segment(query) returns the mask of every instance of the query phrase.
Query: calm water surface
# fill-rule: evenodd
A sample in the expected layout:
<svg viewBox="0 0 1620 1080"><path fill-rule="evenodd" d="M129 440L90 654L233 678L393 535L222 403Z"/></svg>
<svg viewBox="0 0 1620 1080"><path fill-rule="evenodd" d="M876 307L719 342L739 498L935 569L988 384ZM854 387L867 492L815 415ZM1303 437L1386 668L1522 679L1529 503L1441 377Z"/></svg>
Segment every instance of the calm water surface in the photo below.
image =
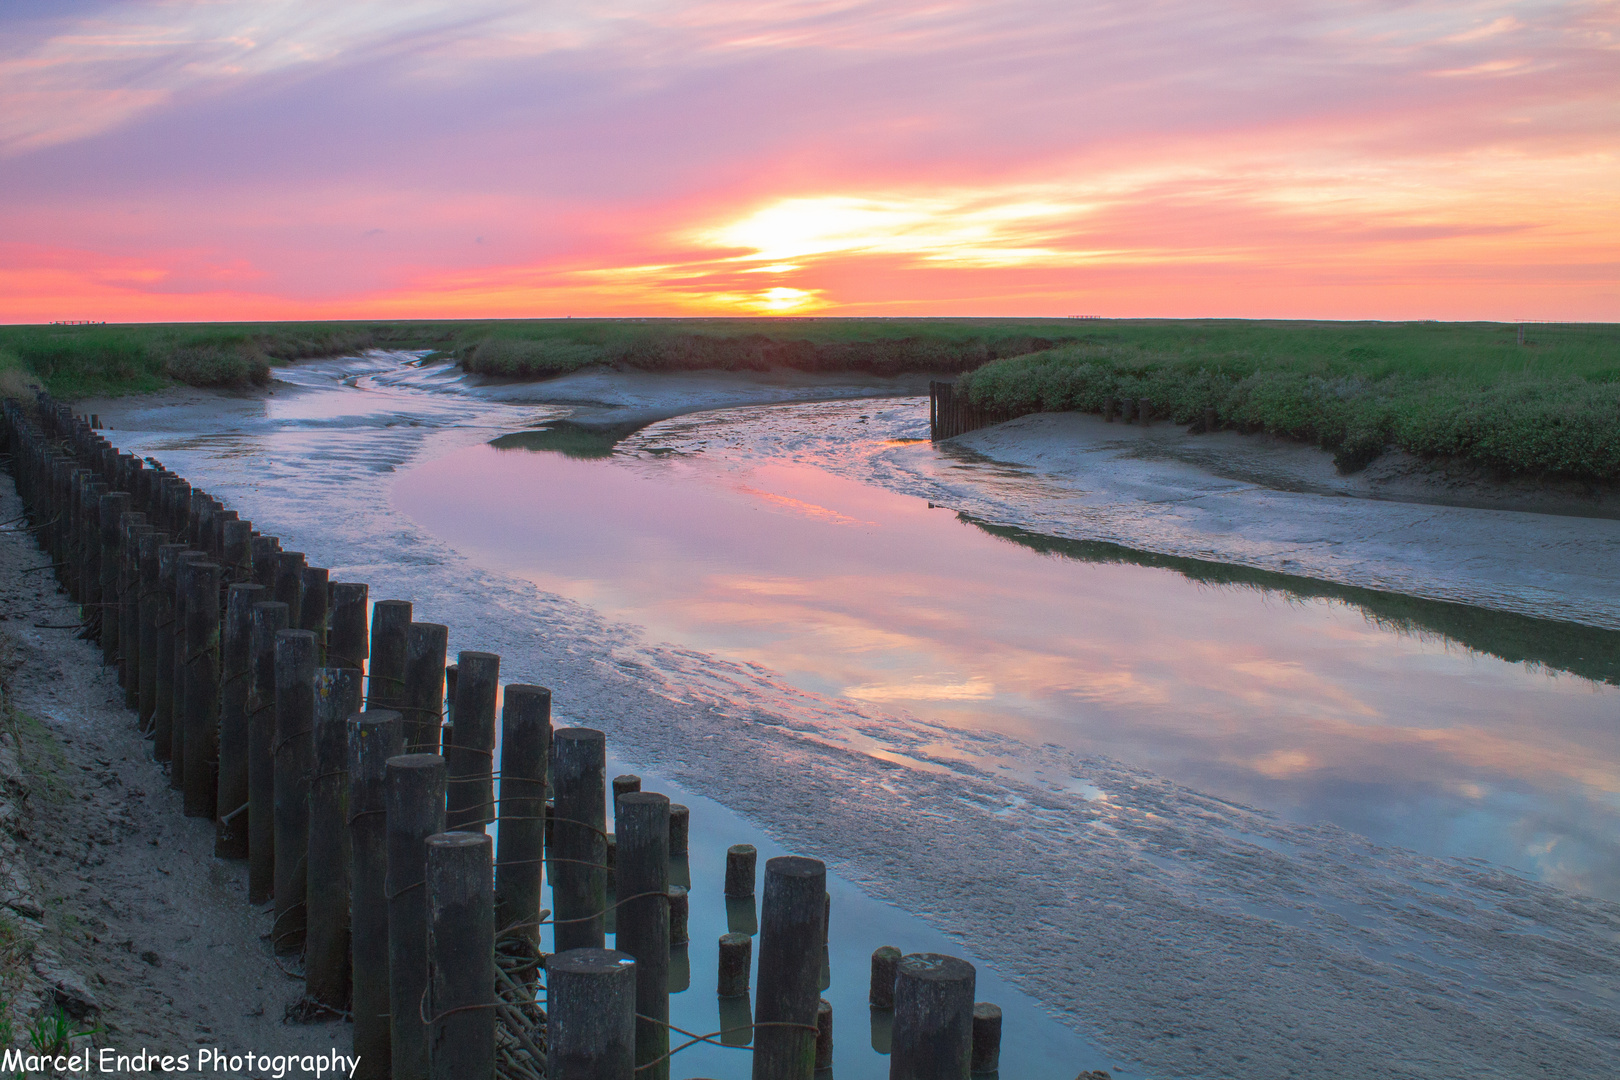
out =
<svg viewBox="0 0 1620 1080"><path fill-rule="evenodd" d="M895 709L960 728L987 730L1121 760L1206 792L1430 854L1482 858L1581 893L1620 896L1620 690L1547 664L1512 663L1408 623L1373 617L1358 603L1243 585L1209 585L1164 568L1094 562L1034 550L922 502L799 464L738 464L718 455L573 457L476 445L410 469L394 486L394 504L418 524L480 562L646 627L649 635L767 667L809 691ZM1511 617L1472 612L1475 626ZM1592 659L1570 656L1572 668L1589 672Z"/></svg>

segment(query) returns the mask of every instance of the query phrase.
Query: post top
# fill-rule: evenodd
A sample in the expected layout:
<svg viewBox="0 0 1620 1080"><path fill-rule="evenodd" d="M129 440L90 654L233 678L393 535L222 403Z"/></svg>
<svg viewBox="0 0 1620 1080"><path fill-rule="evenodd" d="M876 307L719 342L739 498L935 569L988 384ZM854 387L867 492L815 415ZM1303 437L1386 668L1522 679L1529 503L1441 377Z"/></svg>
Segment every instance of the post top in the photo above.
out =
<svg viewBox="0 0 1620 1080"><path fill-rule="evenodd" d="M966 982L971 984L976 979L976 970L972 964L959 958L943 954L931 953L918 953L902 956L899 965L899 977L930 982Z"/></svg>
<svg viewBox="0 0 1620 1080"><path fill-rule="evenodd" d="M553 733L553 743L574 741L579 742L605 742L605 733L597 729L581 727L557 728Z"/></svg>
<svg viewBox="0 0 1620 1080"><path fill-rule="evenodd" d="M634 958L625 953L614 950L591 948L579 948L551 955L546 960L547 973L560 973L584 975L601 975L624 970L634 971Z"/></svg>
<svg viewBox="0 0 1620 1080"><path fill-rule="evenodd" d="M766 865L767 876L784 877L807 879L825 877L825 866L822 861L800 856L779 856L769 859Z"/></svg>

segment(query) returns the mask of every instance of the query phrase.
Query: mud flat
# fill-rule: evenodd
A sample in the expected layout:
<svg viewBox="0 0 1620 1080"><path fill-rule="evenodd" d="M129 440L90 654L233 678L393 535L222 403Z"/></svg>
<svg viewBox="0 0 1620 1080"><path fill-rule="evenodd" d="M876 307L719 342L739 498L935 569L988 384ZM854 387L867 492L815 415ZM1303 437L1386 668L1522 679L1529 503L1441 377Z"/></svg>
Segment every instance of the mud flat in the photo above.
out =
<svg viewBox="0 0 1620 1080"><path fill-rule="evenodd" d="M1224 432L1206 436L1163 422L1144 428L1077 413L1036 414L930 445L924 407L887 408L872 418L893 443L854 454L842 450L859 407L832 402L775 438L762 438L749 427L757 413L743 407L696 424L683 419L657 424L627 441L630 452L656 445L676 454L723 450L757 460L821 461L842 475L928 500L992 525L1016 527L1052 537L1114 544L1133 551L1199 560L1605 628L1620 629L1620 528L1614 496L1555 488L1544 491L1445 472L1396 454L1362 473L1340 477L1326 452L1281 439Z"/></svg>

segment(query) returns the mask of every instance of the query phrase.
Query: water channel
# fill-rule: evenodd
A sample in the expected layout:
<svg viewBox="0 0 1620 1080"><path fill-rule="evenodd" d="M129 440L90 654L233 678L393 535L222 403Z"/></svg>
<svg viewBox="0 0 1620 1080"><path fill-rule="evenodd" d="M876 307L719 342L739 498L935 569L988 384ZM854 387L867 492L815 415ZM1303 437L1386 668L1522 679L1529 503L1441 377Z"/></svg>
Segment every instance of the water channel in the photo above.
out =
<svg viewBox="0 0 1620 1080"><path fill-rule="evenodd" d="M504 678L552 685L560 721L604 727L615 764L693 807L692 932L674 1023L707 1032L724 1025L713 995L715 940L729 925L717 888L724 847L739 842L825 857L834 873L829 1000L834 1004L838 1078L887 1076L865 1005L865 959L877 944L963 953L980 965L980 996L1007 1010L1006 1077L1064 1080L1089 1067L1130 1075L1378 1075L1394 1061L1415 1062L1409 1075L1573 1075L1617 1049L1605 1016L1620 999L1620 691L1613 631L1048 536L984 521L860 478L863 457L952 454L925 442L926 402L911 398L787 403L666 418L616 442L567 427L573 407L470 392L452 373L377 356L294 368L280 397L163 409L128 406L115 416L119 444L162 459L319 563L452 627L452 646L501 652ZM674 1076L744 1077L748 1055L703 1045L683 1052ZM844 435L823 461L772 452L787 432L831 425ZM999 470L966 454L956 463L994 485Z"/></svg>

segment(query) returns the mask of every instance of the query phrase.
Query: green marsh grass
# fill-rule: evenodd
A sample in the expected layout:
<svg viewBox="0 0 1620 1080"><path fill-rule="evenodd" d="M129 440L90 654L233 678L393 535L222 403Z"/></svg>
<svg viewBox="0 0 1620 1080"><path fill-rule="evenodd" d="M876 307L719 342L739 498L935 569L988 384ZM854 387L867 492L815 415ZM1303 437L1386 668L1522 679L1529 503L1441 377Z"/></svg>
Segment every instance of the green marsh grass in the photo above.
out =
<svg viewBox="0 0 1620 1080"><path fill-rule="evenodd" d="M525 379L553 377L597 364L646 370L813 371L961 375L961 389L977 402L1019 412L1099 409L1107 396L1150 397L1161 416L1192 424L1213 407L1222 426L1277 434L1327 447L1346 471L1362 467L1391 446L1511 475L1553 476L1607 484L1620 477L1620 325L1526 325L1495 323L1254 321L1250 320L898 319L796 318L572 319L0 327L0 382L9 394L32 378L63 398L155 390L171 385L236 386L266 382L275 364L378 347L423 350L487 377Z"/></svg>
<svg viewBox="0 0 1620 1080"><path fill-rule="evenodd" d="M1219 426L1270 433L1313 443L1333 452L1341 470L1355 472L1392 446L1426 458L1448 458L1501 475L1546 476L1606 484L1620 477L1620 328L1610 325L1530 326L1521 345L1516 326L1496 324L1146 322L1103 324L1085 339L1027 355L990 362L963 376L958 388L976 403L1017 413L1102 410L1106 398L1148 398L1157 416L1179 423L1201 423L1205 408L1214 408Z"/></svg>

